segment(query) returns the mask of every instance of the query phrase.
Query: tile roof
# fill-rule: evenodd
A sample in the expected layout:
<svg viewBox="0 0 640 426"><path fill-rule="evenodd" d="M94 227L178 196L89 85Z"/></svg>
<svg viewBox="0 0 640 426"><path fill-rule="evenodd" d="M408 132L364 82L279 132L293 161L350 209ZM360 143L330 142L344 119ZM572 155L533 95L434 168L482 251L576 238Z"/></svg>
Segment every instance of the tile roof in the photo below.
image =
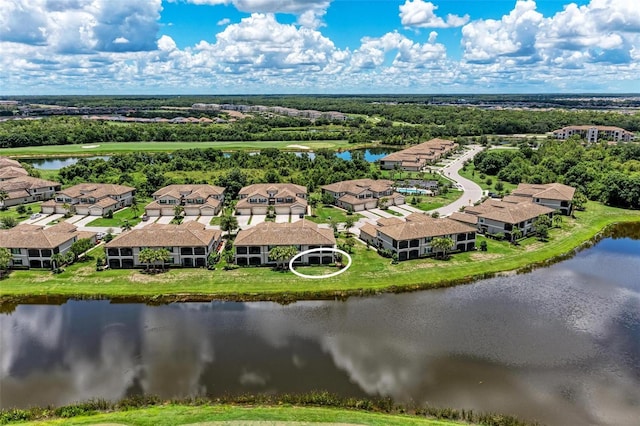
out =
<svg viewBox="0 0 640 426"><path fill-rule="evenodd" d="M519 196L528 196L534 198L541 198L564 201L572 201L576 189L570 186L558 183L540 184L530 184L520 183L516 189L512 191L512 195Z"/></svg>
<svg viewBox="0 0 640 426"><path fill-rule="evenodd" d="M194 221L190 221L179 225L154 223L138 229L133 229L117 236L113 240L106 244L106 248L113 247L184 247L205 246L221 238L221 233L219 230L207 229L205 225Z"/></svg>
<svg viewBox="0 0 640 426"><path fill-rule="evenodd" d="M389 189L393 186L394 182L390 180L383 179L377 180L365 178L366 179L359 179L342 181L327 185L322 186L321 188L330 192L339 193L358 194L368 189L374 192L383 192Z"/></svg>
<svg viewBox="0 0 640 426"><path fill-rule="evenodd" d="M151 195L157 197L168 194L177 198L181 198L181 193L186 193L185 198L199 196L206 198L212 195L223 195L225 188L218 186L206 184L186 184L180 185L177 184L173 185L169 185L158 190Z"/></svg>
<svg viewBox="0 0 640 426"><path fill-rule="evenodd" d="M129 192L135 191L135 188L122 185L113 184L91 183L82 183L69 187L59 192L62 194L74 198L78 198L91 197L99 199L109 196L123 195Z"/></svg>
<svg viewBox="0 0 640 426"><path fill-rule="evenodd" d="M406 221L397 224L377 227L378 232L398 241L430 237L435 237L463 233L476 232L476 228L467 225L447 218L432 218L431 216L418 213L413 213L406 217Z"/></svg>
<svg viewBox="0 0 640 426"><path fill-rule="evenodd" d="M290 183L260 183L258 184L254 184L244 187L239 191L239 195L245 195L249 196L255 194L253 193L258 193L266 195L268 190L270 189L280 192L278 191L288 190L295 194L301 193L303 194L307 194L307 187Z"/></svg>
<svg viewBox="0 0 640 426"><path fill-rule="evenodd" d="M79 235L76 227L66 222L62 222L47 228L35 225L22 224L7 230L0 230L0 247L10 248L43 249L53 249L57 247Z"/></svg>
<svg viewBox="0 0 640 426"><path fill-rule="evenodd" d="M474 225L476 225L478 221L478 217L474 215L460 212L453 212L448 216L450 219L469 224Z"/></svg>
<svg viewBox="0 0 640 426"><path fill-rule="evenodd" d="M15 160L5 157L0 157L0 168L9 167L13 166L14 167L22 168L22 167L19 161Z"/></svg>
<svg viewBox="0 0 640 426"><path fill-rule="evenodd" d="M29 176L21 176L12 179L0 182L0 190L4 190L8 192L14 190L20 190L35 189L47 187L53 187L60 186L60 183L41 179Z"/></svg>
<svg viewBox="0 0 640 426"><path fill-rule="evenodd" d="M541 215L546 214L553 213L554 209L530 202L525 202L516 204L507 202L494 201L487 203L488 200L478 206L471 206L466 208L465 212L484 218L510 224L516 224L527 220L534 219Z"/></svg>
<svg viewBox="0 0 640 426"><path fill-rule="evenodd" d="M447 152L455 148L458 145L452 141L435 138L428 141L388 155L382 158L380 161L386 161L407 162L406 166L411 166L420 163L421 160L432 160L440 156L442 153Z"/></svg>
<svg viewBox="0 0 640 426"><path fill-rule="evenodd" d="M21 176L25 176L29 174L28 173L27 171L21 167L17 166L8 166L0 168L0 179L9 179Z"/></svg>
<svg viewBox="0 0 640 426"><path fill-rule="evenodd" d="M305 219L290 223L263 222L254 227L240 231L236 237L234 244L236 246L286 245L335 245L336 241L332 229L321 228L316 224Z"/></svg>

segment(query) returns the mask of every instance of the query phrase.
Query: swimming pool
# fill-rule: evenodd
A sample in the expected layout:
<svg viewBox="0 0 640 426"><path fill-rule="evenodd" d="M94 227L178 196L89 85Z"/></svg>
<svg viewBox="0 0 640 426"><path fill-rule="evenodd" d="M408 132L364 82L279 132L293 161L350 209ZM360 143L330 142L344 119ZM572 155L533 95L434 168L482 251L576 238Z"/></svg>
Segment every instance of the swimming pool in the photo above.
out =
<svg viewBox="0 0 640 426"><path fill-rule="evenodd" d="M431 194L432 192L428 190L424 189L414 188L396 188L396 191L400 193L407 194L418 194L422 195Z"/></svg>

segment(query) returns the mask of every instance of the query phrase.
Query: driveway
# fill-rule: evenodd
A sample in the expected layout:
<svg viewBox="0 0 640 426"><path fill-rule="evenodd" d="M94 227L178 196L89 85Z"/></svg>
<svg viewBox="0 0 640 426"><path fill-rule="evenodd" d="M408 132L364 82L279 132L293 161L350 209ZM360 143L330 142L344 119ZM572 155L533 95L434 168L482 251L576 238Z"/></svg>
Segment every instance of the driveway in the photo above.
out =
<svg viewBox="0 0 640 426"><path fill-rule="evenodd" d="M73 216L64 221L72 224L78 223L77 222L86 217L86 215L73 215Z"/></svg>
<svg viewBox="0 0 640 426"><path fill-rule="evenodd" d="M470 180L463 177L457 174L462 167L464 162L473 158L478 153L485 148L478 145L471 145L469 150L463 154L451 164L442 169L442 174L462 186L463 194L459 199L448 205L429 212L437 211L442 216L447 216L454 212L457 212L463 206L469 206L482 199L483 192L480 186Z"/></svg>
<svg viewBox="0 0 640 426"><path fill-rule="evenodd" d="M381 209L375 208L377 209L371 209L370 211L378 216L386 218L395 217L397 217L396 216Z"/></svg>
<svg viewBox="0 0 640 426"><path fill-rule="evenodd" d="M183 223L186 222L197 221L199 218L199 216L196 216L190 215L188 216L184 216L183 219Z"/></svg>
<svg viewBox="0 0 640 426"><path fill-rule="evenodd" d="M363 216L368 219L373 220L371 221L376 222L381 216L374 213L370 210L364 210L362 211L358 211L357 213Z"/></svg>
<svg viewBox="0 0 640 426"><path fill-rule="evenodd" d="M44 226L48 223L52 221L61 219L64 215L62 214L51 214L53 215L46 216L39 218L34 222L32 222L32 224L40 226Z"/></svg>
<svg viewBox="0 0 640 426"><path fill-rule="evenodd" d="M398 206L389 206L389 210L393 211L400 214L404 217L412 213L411 211Z"/></svg>
<svg viewBox="0 0 640 426"><path fill-rule="evenodd" d="M99 216L85 216L85 217L75 222L74 225L78 227L86 227L88 223L89 223L101 217Z"/></svg>
<svg viewBox="0 0 640 426"><path fill-rule="evenodd" d="M157 223L162 224L168 224L173 220L173 216L162 216L158 218Z"/></svg>
<svg viewBox="0 0 640 426"><path fill-rule="evenodd" d="M201 216L197 218L197 222L198 222L206 226L209 226L210 223L213 217L214 216Z"/></svg>
<svg viewBox="0 0 640 426"><path fill-rule="evenodd" d="M241 229L245 229L249 227L248 223L251 217L250 215L240 215L236 216L238 223L238 227Z"/></svg>
<svg viewBox="0 0 640 426"><path fill-rule="evenodd" d="M254 214L252 217L250 226L254 226L265 221L266 219L266 215L258 215Z"/></svg>
<svg viewBox="0 0 640 426"><path fill-rule="evenodd" d="M275 222L278 223L288 223L290 219L290 215L288 214L278 214L277 216L276 214Z"/></svg>

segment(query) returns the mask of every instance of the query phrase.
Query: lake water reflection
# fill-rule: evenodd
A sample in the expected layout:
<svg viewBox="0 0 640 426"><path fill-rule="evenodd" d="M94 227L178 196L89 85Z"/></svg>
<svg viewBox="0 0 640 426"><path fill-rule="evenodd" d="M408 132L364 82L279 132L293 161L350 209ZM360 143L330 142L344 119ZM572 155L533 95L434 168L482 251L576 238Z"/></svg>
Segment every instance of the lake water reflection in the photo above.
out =
<svg viewBox="0 0 640 426"><path fill-rule="evenodd" d="M270 303L182 303L156 307L134 304L111 304L105 301L69 302L61 306L21 305L11 314L1 316L0 402L2 407L59 404L95 397L114 399L142 392L166 397L251 392L304 392L321 389L348 396L385 395L401 402L414 401L449 407L508 413L554 425L637 425L640 414L640 240L607 239L570 260L527 274L492 279L454 288L350 300L346 302L301 302L286 306Z"/></svg>

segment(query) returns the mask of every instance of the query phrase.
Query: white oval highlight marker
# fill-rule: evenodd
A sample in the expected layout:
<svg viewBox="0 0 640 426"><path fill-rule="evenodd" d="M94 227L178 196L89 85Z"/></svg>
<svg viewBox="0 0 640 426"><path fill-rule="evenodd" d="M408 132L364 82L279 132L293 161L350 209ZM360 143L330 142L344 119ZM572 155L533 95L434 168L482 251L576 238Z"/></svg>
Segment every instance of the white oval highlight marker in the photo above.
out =
<svg viewBox="0 0 640 426"><path fill-rule="evenodd" d="M296 275L303 278L314 279L321 279L333 277L338 275L346 271L351 265L352 259L350 255L344 251L336 248L316 248L303 251L294 256L289 262L289 269ZM338 271L329 274L321 275L309 275L303 274L297 271L293 268L293 264L296 259L307 254L315 253L318 252L322 253L327 252L332 252L339 253L347 257L348 261L347 265Z"/></svg>

